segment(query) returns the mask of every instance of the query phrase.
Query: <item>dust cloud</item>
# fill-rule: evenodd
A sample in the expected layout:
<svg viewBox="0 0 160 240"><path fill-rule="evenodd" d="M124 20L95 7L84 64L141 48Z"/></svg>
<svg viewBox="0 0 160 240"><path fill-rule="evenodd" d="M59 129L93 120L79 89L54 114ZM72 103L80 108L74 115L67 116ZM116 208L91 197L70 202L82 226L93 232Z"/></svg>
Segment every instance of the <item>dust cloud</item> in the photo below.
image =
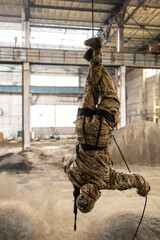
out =
<svg viewBox="0 0 160 240"><path fill-rule="evenodd" d="M74 233L73 226L74 223L72 186L62 169L61 158L67 153L74 153L74 147L75 141L71 140L65 141L61 140L58 144L60 149L47 149L42 147L55 145L58 143L53 143L33 144L31 150L20 154L33 163L34 167L29 174L21 172L20 174L3 172L0 175L0 240L84 240L128 240L132 239L143 209L145 199L137 195L135 189L125 191L121 192L117 191L102 191L102 196L97 202L92 212L85 214L78 212L77 231ZM160 179L159 174L160 170L160 166L144 166L132 165L132 171L142 174L149 182L152 188L148 198L148 202L144 218L138 233L136 240L156 240L160 239L160 200L159 196L160 188ZM20 152L19 146L18 151L16 146L0 149L0 155L4 154L8 152ZM114 167L119 171L123 171L127 172L127 170L118 165Z"/></svg>

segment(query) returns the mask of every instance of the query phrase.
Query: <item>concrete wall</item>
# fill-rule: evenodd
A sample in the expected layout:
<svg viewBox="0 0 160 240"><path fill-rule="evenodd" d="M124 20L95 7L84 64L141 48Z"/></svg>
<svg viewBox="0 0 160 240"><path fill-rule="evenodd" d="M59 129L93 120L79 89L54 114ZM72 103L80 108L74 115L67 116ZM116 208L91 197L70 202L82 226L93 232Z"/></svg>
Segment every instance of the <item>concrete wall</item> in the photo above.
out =
<svg viewBox="0 0 160 240"><path fill-rule="evenodd" d="M78 103L78 98L77 94L76 96L65 96L61 95L57 96L49 94L43 95L45 94L32 94L31 99L31 104L34 105L77 105Z"/></svg>
<svg viewBox="0 0 160 240"><path fill-rule="evenodd" d="M156 75L148 78L144 78L143 69L138 69L134 70L127 70L126 77L127 107L127 124L136 122L140 122L144 120L156 122L159 117L155 115L155 103L160 105L159 97L157 100L157 91L159 95L160 95L160 79ZM21 94L8 94L0 93L0 131L4 132L4 137L7 137L9 139L16 137L18 131L22 129L22 98ZM72 95L68 96L63 95L31 94L31 105L73 105L78 106L81 101L81 96L75 95L77 96ZM13 68L17 67L14 72L7 72L7 66L0 65L1 72L0 81L0 85L21 85L21 74L20 70L21 66L13 66ZM53 129L49 128L34 127L32 130L36 134L42 136L54 133ZM60 135L74 135L74 127L69 127L67 128L64 127L56 129ZM87 69L83 68L84 72L80 72L80 85L84 86L85 81L87 74Z"/></svg>
<svg viewBox="0 0 160 240"><path fill-rule="evenodd" d="M48 128L49 127L43 128L38 128L34 127L33 126L32 131L35 137L39 138L43 138L49 136L51 134L56 135L54 136L70 137L74 137L75 135L75 128L73 127L56 127L56 130L53 126L53 129L52 127Z"/></svg>
<svg viewBox="0 0 160 240"><path fill-rule="evenodd" d="M16 138L17 136L17 132L22 130L22 98L21 94L2 94L1 92L0 97L0 115L0 132L4 132L4 137L9 139ZM76 97L68 97L54 96L42 95L38 95L36 99L34 99L34 104L32 105L74 105L78 107L78 98ZM31 129L35 134L35 135L43 137L45 135L51 134L55 134L55 129L53 128L44 127L44 128L39 127L37 128L35 127ZM56 130L58 133L58 135L74 135L74 127L57 127ZM33 97L32 100L33 102ZM66 114L68 113L63 113Z"/></svg>
<svg viewBox="0 0 160 240"><path fill-rule="evenodd" d="M126 82L127 102L127 124L129 123L140 122L144 120L149 121L158 122L158 116L155 115L155 104L156 102L155 93L157 90L157 86L159 89L159 85L157 83L158 79L157 75L152 76L147 78L145 73L143 69L138 69L134 70L131 70L127 72L126 77ZM157 72L158 74L158 69Z"/></svg>
<svg viewBox="0 0 160 240"><path fill-rule="evenodd" d="M21 86L22 84L22 66L20 65L16 65L12 64L14 65L9 64L9 65L4 64L0 64L0 85L14 85L19 86L17 85Z"/></svg>
<svg viewBox="0 0 160 240"><path fill-rule="evenodd" d="M3 132L5 138L11 139L17 136L17 131L18 131L22 129L22 98L20 94L19 95L11 94L0 94L0 109L2 109L2 114L0 117L0 132Z"/></svg>
<svg viewBox="0 0 160 240"><path fill-rule="evenodd" d="M143 84L143 70L141 69L138 69L134 70L130 70L126 75L126 86L127 104L127 125L128 123L132 123L135 121L141 121L141 104L140 97L141 91Z"/></svg>
<svg viewBox="0 0 160 240"><path fill-rule="evenodd" d="M22 130L22 94L8 94L0 93L0 132L4 132L4 137L10 139L17 137L17 132ZM79 95L72 95L66 96L68 95L35 94L30 95L31 99L31 105L74 105L78 107L81 99ZM80 75L79 82L80 86L84 84L84 76L87 72L86 68L79 69L77 68L68 68L64 69L60 67L43 66L31 65L31 72L35 74L39 74L41 76L47 74L51 76L54 75L64 74L65 75L71 76L75 75L79 73ZM22 65L6 64L0 64L0 85L11 85L22 86ZM36 128L30 130L41 136L43 136L52 133L51 128ZM74 135L74 127L66 128L58 128L58 133L61 135Z"/></svg>

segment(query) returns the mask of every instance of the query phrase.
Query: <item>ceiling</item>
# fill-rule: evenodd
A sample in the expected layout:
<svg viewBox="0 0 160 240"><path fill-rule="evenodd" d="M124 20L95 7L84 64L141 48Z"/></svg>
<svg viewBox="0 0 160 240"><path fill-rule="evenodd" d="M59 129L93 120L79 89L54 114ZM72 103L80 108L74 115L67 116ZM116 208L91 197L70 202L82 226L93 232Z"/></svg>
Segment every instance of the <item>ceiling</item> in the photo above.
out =
<svg viewBox="0 0 160 240"><path fill-rule="evenodd" d="M93 16L94 20L94 28L98 31L98 35L103 35L103 46L111 51L116 51L117 41L117 21L119 21L119 27L123 28L124 44L123 52L145 52L152 51L155 53L159 53L160 35L160 0L112 0L94 0L94 12ZM23 9L25 8L25 18L30 21L31 26L36 25L36 26L41 25L53 27L57 26L66 28L83 29L91 29L92 25L92 0L29 0L0 0L0 22L23 22L24 13Z"/></svg>

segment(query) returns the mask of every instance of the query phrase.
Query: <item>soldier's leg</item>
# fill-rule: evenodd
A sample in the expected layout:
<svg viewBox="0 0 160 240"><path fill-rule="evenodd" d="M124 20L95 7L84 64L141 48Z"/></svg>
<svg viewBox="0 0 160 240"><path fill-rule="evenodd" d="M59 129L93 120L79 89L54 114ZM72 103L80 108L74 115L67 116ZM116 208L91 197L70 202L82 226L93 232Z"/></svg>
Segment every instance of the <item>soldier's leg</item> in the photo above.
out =
<svg viewBox="0 0 160 240"><path fill-rule="evenodd" d="M100 82L99 83L101 95L101 100L99 104L98 109L102 109L109 112L113 114L115 118L115 122L117 122L119 116L119 112L120 104L112 79L108 72L106 71L104 67L102 69L102 77Z"/></svg>
<svg viewBox="0 0 160 240"><path fill-rule="evenodd" d="M85 59L89 60L90 57L90 72L89 72L91 87L92 85L93 89L96 83L96 86L95 91L97 91L97 85L99 85L98 88L99 92L100 90L101 100L98 107L98 109L100 109L105 110L113 114L114 114L116 122L118 118L119 114L120 103L112 80L110 76L103 66L102 64L101 53L101 44L102 46L101 38L92 38L90 39L85 41L85 45L89 46L91 47L85 55L84 54ZM100 45L97 47L98 43Z"/></svg>
<svg viewBox="0 0 160 240"><path fill-rule="evenodd" d="M91 52L92 54L91 59L90 59L87 57L86 56L87 54L84 55L86 59L90 61L90 65L89 72L87 78L82 101L82 108L90 108L94 110L95 110L97 103L98 105L99 93L99 82L101 78L102 74L102 69L101 50L101 38L93 38L86 41L85 40L85 45L92 47L86 52Z"/></svg>
<svg viewBox="0 0 160 240"><path fill-rule="evenodd" d="M115 189L122 191L123 190L134 188L138 189L143 193L147 193L150 189L149 183L140 175L138 174L127 174L114 171L116 170L111 170L110 177L110 189L116 190Z"/></svg>
<svg viewBox="0 0 160 240"><path fill-rule="evenodd" d="M87 77L86 82L84 89L84 92L82 100L81 108L89 108L93 110L95 110L96 106L98 102L99 94L98 85L94 84L92 84L92 80L90 71L90 69Z"/></svg>

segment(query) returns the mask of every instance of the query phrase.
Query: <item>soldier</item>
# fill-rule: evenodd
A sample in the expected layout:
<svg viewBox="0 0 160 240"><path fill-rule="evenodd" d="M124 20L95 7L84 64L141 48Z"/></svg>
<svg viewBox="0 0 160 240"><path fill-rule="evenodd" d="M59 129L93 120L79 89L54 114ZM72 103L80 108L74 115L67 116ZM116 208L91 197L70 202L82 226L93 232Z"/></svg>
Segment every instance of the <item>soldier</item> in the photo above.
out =
<svg viewBox="0 0 160 240"><path fill-rule="evenodd" d="M88 76L87 78L82 101L82 107L78 109L78 112L76 122L76 132L78 141L76 147L76 157L66 156L62 159L64 170L72 184L80 188L81 192L77 199L76 203L79 210L84 213L90 212L93 208L95 203L101 195L100 190L104 189L111 190L120 190L120 191L133 188L138 188L137 193L144 197L148 194L150 187L147 181L143 177L138 174L128 174L117 172L113 169L111 159L108 150L108 146L111 142L114 128L118 120L119 114L120 103L111 78L105 69L102 64L101 52L102 42L100 37L88 39L83 43L91 48L85 53L84 58L89 61L90 65Z"/></svg>

